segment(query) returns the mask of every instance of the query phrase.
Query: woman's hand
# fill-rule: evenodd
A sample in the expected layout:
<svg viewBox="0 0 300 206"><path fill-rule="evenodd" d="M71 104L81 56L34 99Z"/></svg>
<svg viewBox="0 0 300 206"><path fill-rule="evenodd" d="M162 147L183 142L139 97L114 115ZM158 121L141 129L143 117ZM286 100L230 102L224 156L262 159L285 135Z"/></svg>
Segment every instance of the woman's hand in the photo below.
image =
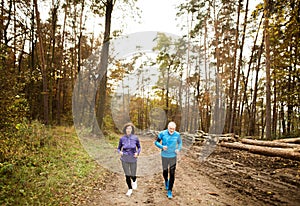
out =
<svg viewBox="0 0 300 206"><path fill-rule="evenodd" d="M119 152L120 156L123 156L123 152L121 151Z"/></svg>
<svg viewBox="0 0 300 206"><path fill-rule="evenodd" d="M138 157L138 153L134 153L134 157L137 158Z"/></svg>

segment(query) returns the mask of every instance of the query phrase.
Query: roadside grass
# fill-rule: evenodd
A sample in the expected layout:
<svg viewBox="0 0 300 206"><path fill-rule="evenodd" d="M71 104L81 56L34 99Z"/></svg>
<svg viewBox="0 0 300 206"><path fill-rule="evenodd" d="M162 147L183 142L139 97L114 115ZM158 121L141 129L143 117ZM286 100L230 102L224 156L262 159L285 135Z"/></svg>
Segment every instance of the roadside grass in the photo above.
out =
<svg viewBox="0 0 300 206"><path fill-rule="evenodd" d="M0 150L1 154L0 173L0 205L71 205L84 203L88 195L93 193L96 190L100 190L105 188L105 178L110 175L108 171L97 164L86 152L83 148L73 127L56 127L48 128L36 122L29 126L25 125L21 125L15 133L1 136L1 146Z"/></svg>

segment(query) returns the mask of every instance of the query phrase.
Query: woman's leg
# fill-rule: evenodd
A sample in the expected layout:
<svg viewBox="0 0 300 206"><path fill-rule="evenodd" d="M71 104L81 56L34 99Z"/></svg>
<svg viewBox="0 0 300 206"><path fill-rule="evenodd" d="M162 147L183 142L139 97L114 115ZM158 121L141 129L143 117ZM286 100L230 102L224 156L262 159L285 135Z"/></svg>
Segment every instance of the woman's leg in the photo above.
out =
<svg viewBox="0 0 300 206"><path fill-rule="evenodd" d="M135 182L136 180L136 176L137 166L137 162L132 162L134 163L130 163L130 168L132 181Z"/></svg>
<svg viewBox="0 0 300 206"><path fill-rule="evenodd" d="M137 188L137 180L136 176L137 166L137 162L133 162L135 163L130 163L131 176L132 182L132 187L135 191Z"/></svg>
<svg viewBox="0 0 300 206"><path fill-rule="evenodd" d="M130 163L124 162L122 160L122 166L125 174L126 180L127 185L129 189L132 189L131 181L130 176L131 176L130 169Z"/></svg>
<svg viewBox="0 0 300 206"><path fill-rule="evenodd" d="M129 175L128 177L126 174L125 178L126 176L126 181L128 188L128 189L132 189L131 179Z"/></svg>

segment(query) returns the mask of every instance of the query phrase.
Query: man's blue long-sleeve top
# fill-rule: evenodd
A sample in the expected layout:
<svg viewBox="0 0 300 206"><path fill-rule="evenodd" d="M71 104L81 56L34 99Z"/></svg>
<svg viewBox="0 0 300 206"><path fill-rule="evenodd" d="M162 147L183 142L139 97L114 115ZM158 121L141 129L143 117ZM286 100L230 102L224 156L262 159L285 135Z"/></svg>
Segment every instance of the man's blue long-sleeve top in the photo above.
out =
<svg viewBox="0 0 300 206"><path fill-rule="evenodd" d="M161 154L162 157L171 158L176 157L176 150L180 151L182 147L182 140L179 132L176 131L171 135L168 130L164 130L158 134L157 141L156 139L155 144L158 148L162 149ZM167 150L163 150L163 146L167 146Z"/></svg>

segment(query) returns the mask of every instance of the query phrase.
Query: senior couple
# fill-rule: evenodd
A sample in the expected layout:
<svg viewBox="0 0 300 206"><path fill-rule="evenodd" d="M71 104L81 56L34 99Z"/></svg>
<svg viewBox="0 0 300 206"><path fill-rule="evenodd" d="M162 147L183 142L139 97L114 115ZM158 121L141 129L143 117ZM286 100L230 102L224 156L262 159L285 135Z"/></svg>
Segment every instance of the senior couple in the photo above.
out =
<svg viewBox="0 0 300 206"><path fill-rule="evenodd" d="M179 132L175 131L176 129L176 124L173 122L169 122L167 129L160 132L157 137L156 141L154 142L155 146L161 149L162 166L163 170L164 185L167 191L167 196L169 199L173 198L172 192L173 186L175 179L175 172L176 168L177 156L182 147L182 141ZM124 125L123 131L124 135L120 138L118 148L117 150L121 157L122 166L124 171L128 188L126 195L129 196L132 194L133 190L137 189L137 179L136 175L137 165L137 158L141 151L141 147L140 142L138 138L134 133L134 128L133 124L129 123Z"/></svg>

